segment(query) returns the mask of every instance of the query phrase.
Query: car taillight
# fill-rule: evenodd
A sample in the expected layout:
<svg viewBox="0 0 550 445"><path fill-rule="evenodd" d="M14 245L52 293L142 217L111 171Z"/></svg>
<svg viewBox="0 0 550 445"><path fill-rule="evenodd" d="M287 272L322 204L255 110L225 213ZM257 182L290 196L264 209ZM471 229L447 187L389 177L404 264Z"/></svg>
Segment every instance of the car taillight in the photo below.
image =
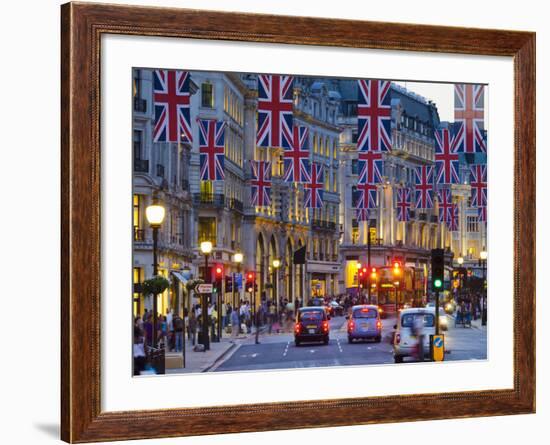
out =
<svg viewBox="0 0 550 445"><path fill-rule="evenodd" d="M295 326L295 333L299 334L301 330L301 325L300 323L296 323Z"/></svg>
<svg viewBox="0 0 550 445"><path fill-rule="evenodd" d="M328 321L323 321L322 324L322 329L324 332L328 332L329 328Z"/></svg>
<svg viewBox="0 0 550 445"><path fill-rule="evenodd" d="M399 333L396 333L395 336L395 344L399 344L400 342L400 340L401 338Z"/></svg>
<svg viewBox="0 0 550 445"><path fill-rule="evenodd" d="M348 329L349 331L353 331L355 327L355 323L354 322L350 320L348 324Z"/></svg>
<svg viewBox="0 0 550 445"><path fill-rule="evenodd" d="M377 324L377 328L380 329L381 329L382 325L381 321L379 320L378 319L376 326Z"/></svg>

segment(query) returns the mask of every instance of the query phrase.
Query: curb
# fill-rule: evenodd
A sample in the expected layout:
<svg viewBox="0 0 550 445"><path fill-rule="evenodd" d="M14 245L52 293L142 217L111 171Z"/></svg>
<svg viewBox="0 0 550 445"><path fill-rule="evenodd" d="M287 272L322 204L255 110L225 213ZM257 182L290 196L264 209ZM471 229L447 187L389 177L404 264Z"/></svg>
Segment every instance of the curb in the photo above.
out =
<svg viewBox="0 0 550 445"><path fill-rule="evenodd" d="M226 357L230 352L232 356L240 346L240 344L232 343L230 347L225 350L221 355L216 358L212 364L207 366L200 371L201 372L209 372L214 371L218 367L226 360L230 357Z"/></svg>

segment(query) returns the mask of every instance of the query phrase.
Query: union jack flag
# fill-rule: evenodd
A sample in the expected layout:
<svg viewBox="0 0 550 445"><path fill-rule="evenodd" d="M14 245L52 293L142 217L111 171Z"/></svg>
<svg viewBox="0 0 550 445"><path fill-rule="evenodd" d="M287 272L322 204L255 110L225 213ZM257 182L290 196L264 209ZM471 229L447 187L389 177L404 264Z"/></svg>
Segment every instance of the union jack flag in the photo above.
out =
<svg viewBox="0 0 550 445"><path fill-rule="evenodd" d="M256 141L257 145L261 147L266 147L289 148L293 138L293 76L267 75L258 75L258 127Z"/></svg>
<svg viewBox="0 0 550 445"><path fill-rule="evenodd" d="M459 229L459 213L458 206L457 202L452 204L451 213L451 219L449 224L448 225L449 230L452 231L458 231Z"/></svg>
<svg viewBox="0 0 550 445"><path fill-rule="evenodd" d="M451 189L444 189L439 191L438 192L439 221L440 223L444 223L450 225L452 221L452 205L453 207Z"/></svg>
<svg viewBox="0 0 550 445"><path fill-rule="evenodd" d="M456 152L457 144L457 140L449 129L443 129L435 132L436 146L435 155L437 175L436 180L438 184L457 184L460 182L458 173L459 169L459 158Z"/></svg>
<svg viewBox="0 0 550 445"><path fill-rule="evenodd" d="M174 142L183 141L192 142L192 134L190 122L190 94L189 90L190 80L190 76L188 72L171 70L154 70L153 75L154 125L153 132L153 142Z"/></svg>
<svg viewBox="0 0 550 445"><path fill-rule="evenodd" d="M358 130L357 151L391 151L391 101L389 93L391 82L378 80L368 80L360 79L358 82L359 89L358 96Z"/></svg>
<svg viewBox="0 0 550 445"><path fill-rule="evenodd" d="M358 183L361 184L367 183L374 184L382 183L382 178L383 164L381 152L368 151L364 152L359 152L358 158L359 176Z"/></svg>
<svg viewBox="0 0 550 445"><path fill-rule="evenodd" d="M352 204L355 208L360 209L372 209L376 208L377 194L377 185L369 183L365 183L363 184L359 184L357 185L353 194L353 200Z"/></svg>
<svg viewBox="0 0 550 445"><path fill-rule="evenodd" d="M410 221L411 199L411 189L407 187L397 188L397 204L396 202L397 210L397 220L402 222L406 222Z"/></svg>
<svg viewBox="0 0 550 445"><path fill-rule="evenodd" d="M421 166L414 169L415 185L415 207L418 209L429 209L433 208L433 198L434 188L433 179L434 175L432 166Z"/></svg>
<svg viewBox="0 0 550 445"><path fill-rule="evenodd" d="M308 181L304 183L305 191L305 207L315 208L319 208L323 207L324 189L323 191L324 183L324 168L322 164L312 163L310 173L308 177Z"/></svg>
<svg viewBox="0 0 550 445"><path fill-rule="evenodd" d="M251 186L251 197L252 205L260 207L271 205L271 188L272 184L271 177L271 162L267 161L259 161L251 160L252 173Z"/></svg>
<svg viewBox="0 0 550 445"><path fill-rule="evenodd" d="M487 221L487 207L485 206L480 206L482 207L478 207L478 222L481 222L486 223Z"/></svg>
<svg viewBox="0 0 550 445"><path fill-rule="evenodd" d="M487 205L487 168L485 164L475 164L470 167L471 178L470 182L471 190L471 205L474 207L483 207Z"/></svg>
<svg viewBox="0 0 550 445"><path fill-rule="evenodd" d="M284 150L284 182L306 182L309 176L309 129L304 126L295 126L293 129L293 136L290 147Z"/></svg>
<svg viewBox="0 0 550 445"><path fill-rule="evenodd" d="M356 211L356 218L358 222L368 221L369 219L369 209L363 208L357 208Z"/></svg>
<svg viewBox="0 0 550 445"><path fill-rule="evenodd" d="M226 123L221 121L197 119L199 130L200 173L200 179L203 181L220 180L224 179L224 157L225 148L224 144Z"/></svg>
<svg viewBox="0 0 550 445"><path fill-rule="evenodd" d="M459 124L456 136L457 142L457 151L467 153L486 152L486 143L484 137L484 85L459 84L455 84L455 92L454 96L455 108L455 121Z"/></svg>

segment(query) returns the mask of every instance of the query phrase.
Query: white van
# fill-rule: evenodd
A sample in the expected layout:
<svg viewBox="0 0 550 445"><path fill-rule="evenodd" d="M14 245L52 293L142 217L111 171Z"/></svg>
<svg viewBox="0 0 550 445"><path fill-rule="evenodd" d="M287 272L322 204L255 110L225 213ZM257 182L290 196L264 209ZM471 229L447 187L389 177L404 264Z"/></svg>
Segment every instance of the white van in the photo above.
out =
<svg viewBox="0 0 550 445"><path fill-rule="evenodd" d="M399 314L398 324L394 326L395 332L393 342L393 354L395 363L402 363L405 357L416 357L418 353L417 344L417 337L414 332L415 324L423 326L422 331L424 336L423 341L423 351L424 357L429 357L430 351L430 335L435 334L435 314L433 309L423 308L410 308L402 310Z"/></svg>

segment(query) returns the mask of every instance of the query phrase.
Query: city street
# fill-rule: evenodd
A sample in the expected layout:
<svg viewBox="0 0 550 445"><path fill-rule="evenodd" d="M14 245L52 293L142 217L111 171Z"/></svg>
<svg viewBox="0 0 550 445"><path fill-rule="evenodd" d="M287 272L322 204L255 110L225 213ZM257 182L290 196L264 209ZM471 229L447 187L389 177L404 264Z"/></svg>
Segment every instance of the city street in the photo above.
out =
<svg viewBox="0 0 550 445"><path fill-rule="evenodd" d="M390 344L395 318L390 318L383 320L383 337L381 343L367 342L356 342L349 344L347 338L345 317L334 317L330 322L331 328L329 344L313 343L303 344L296 348L292 333L265 335L260 336L260 344L254 344L252 337L249 343L240 344L222 363L210 370L215 372L244 370L277 369L377 364L393 364L392 346ZM472 328L454 327L454 322L451 317L449 323L449 330L445 332L447 354L444 361L486 359L486 328L473 324Z"/></svg>

